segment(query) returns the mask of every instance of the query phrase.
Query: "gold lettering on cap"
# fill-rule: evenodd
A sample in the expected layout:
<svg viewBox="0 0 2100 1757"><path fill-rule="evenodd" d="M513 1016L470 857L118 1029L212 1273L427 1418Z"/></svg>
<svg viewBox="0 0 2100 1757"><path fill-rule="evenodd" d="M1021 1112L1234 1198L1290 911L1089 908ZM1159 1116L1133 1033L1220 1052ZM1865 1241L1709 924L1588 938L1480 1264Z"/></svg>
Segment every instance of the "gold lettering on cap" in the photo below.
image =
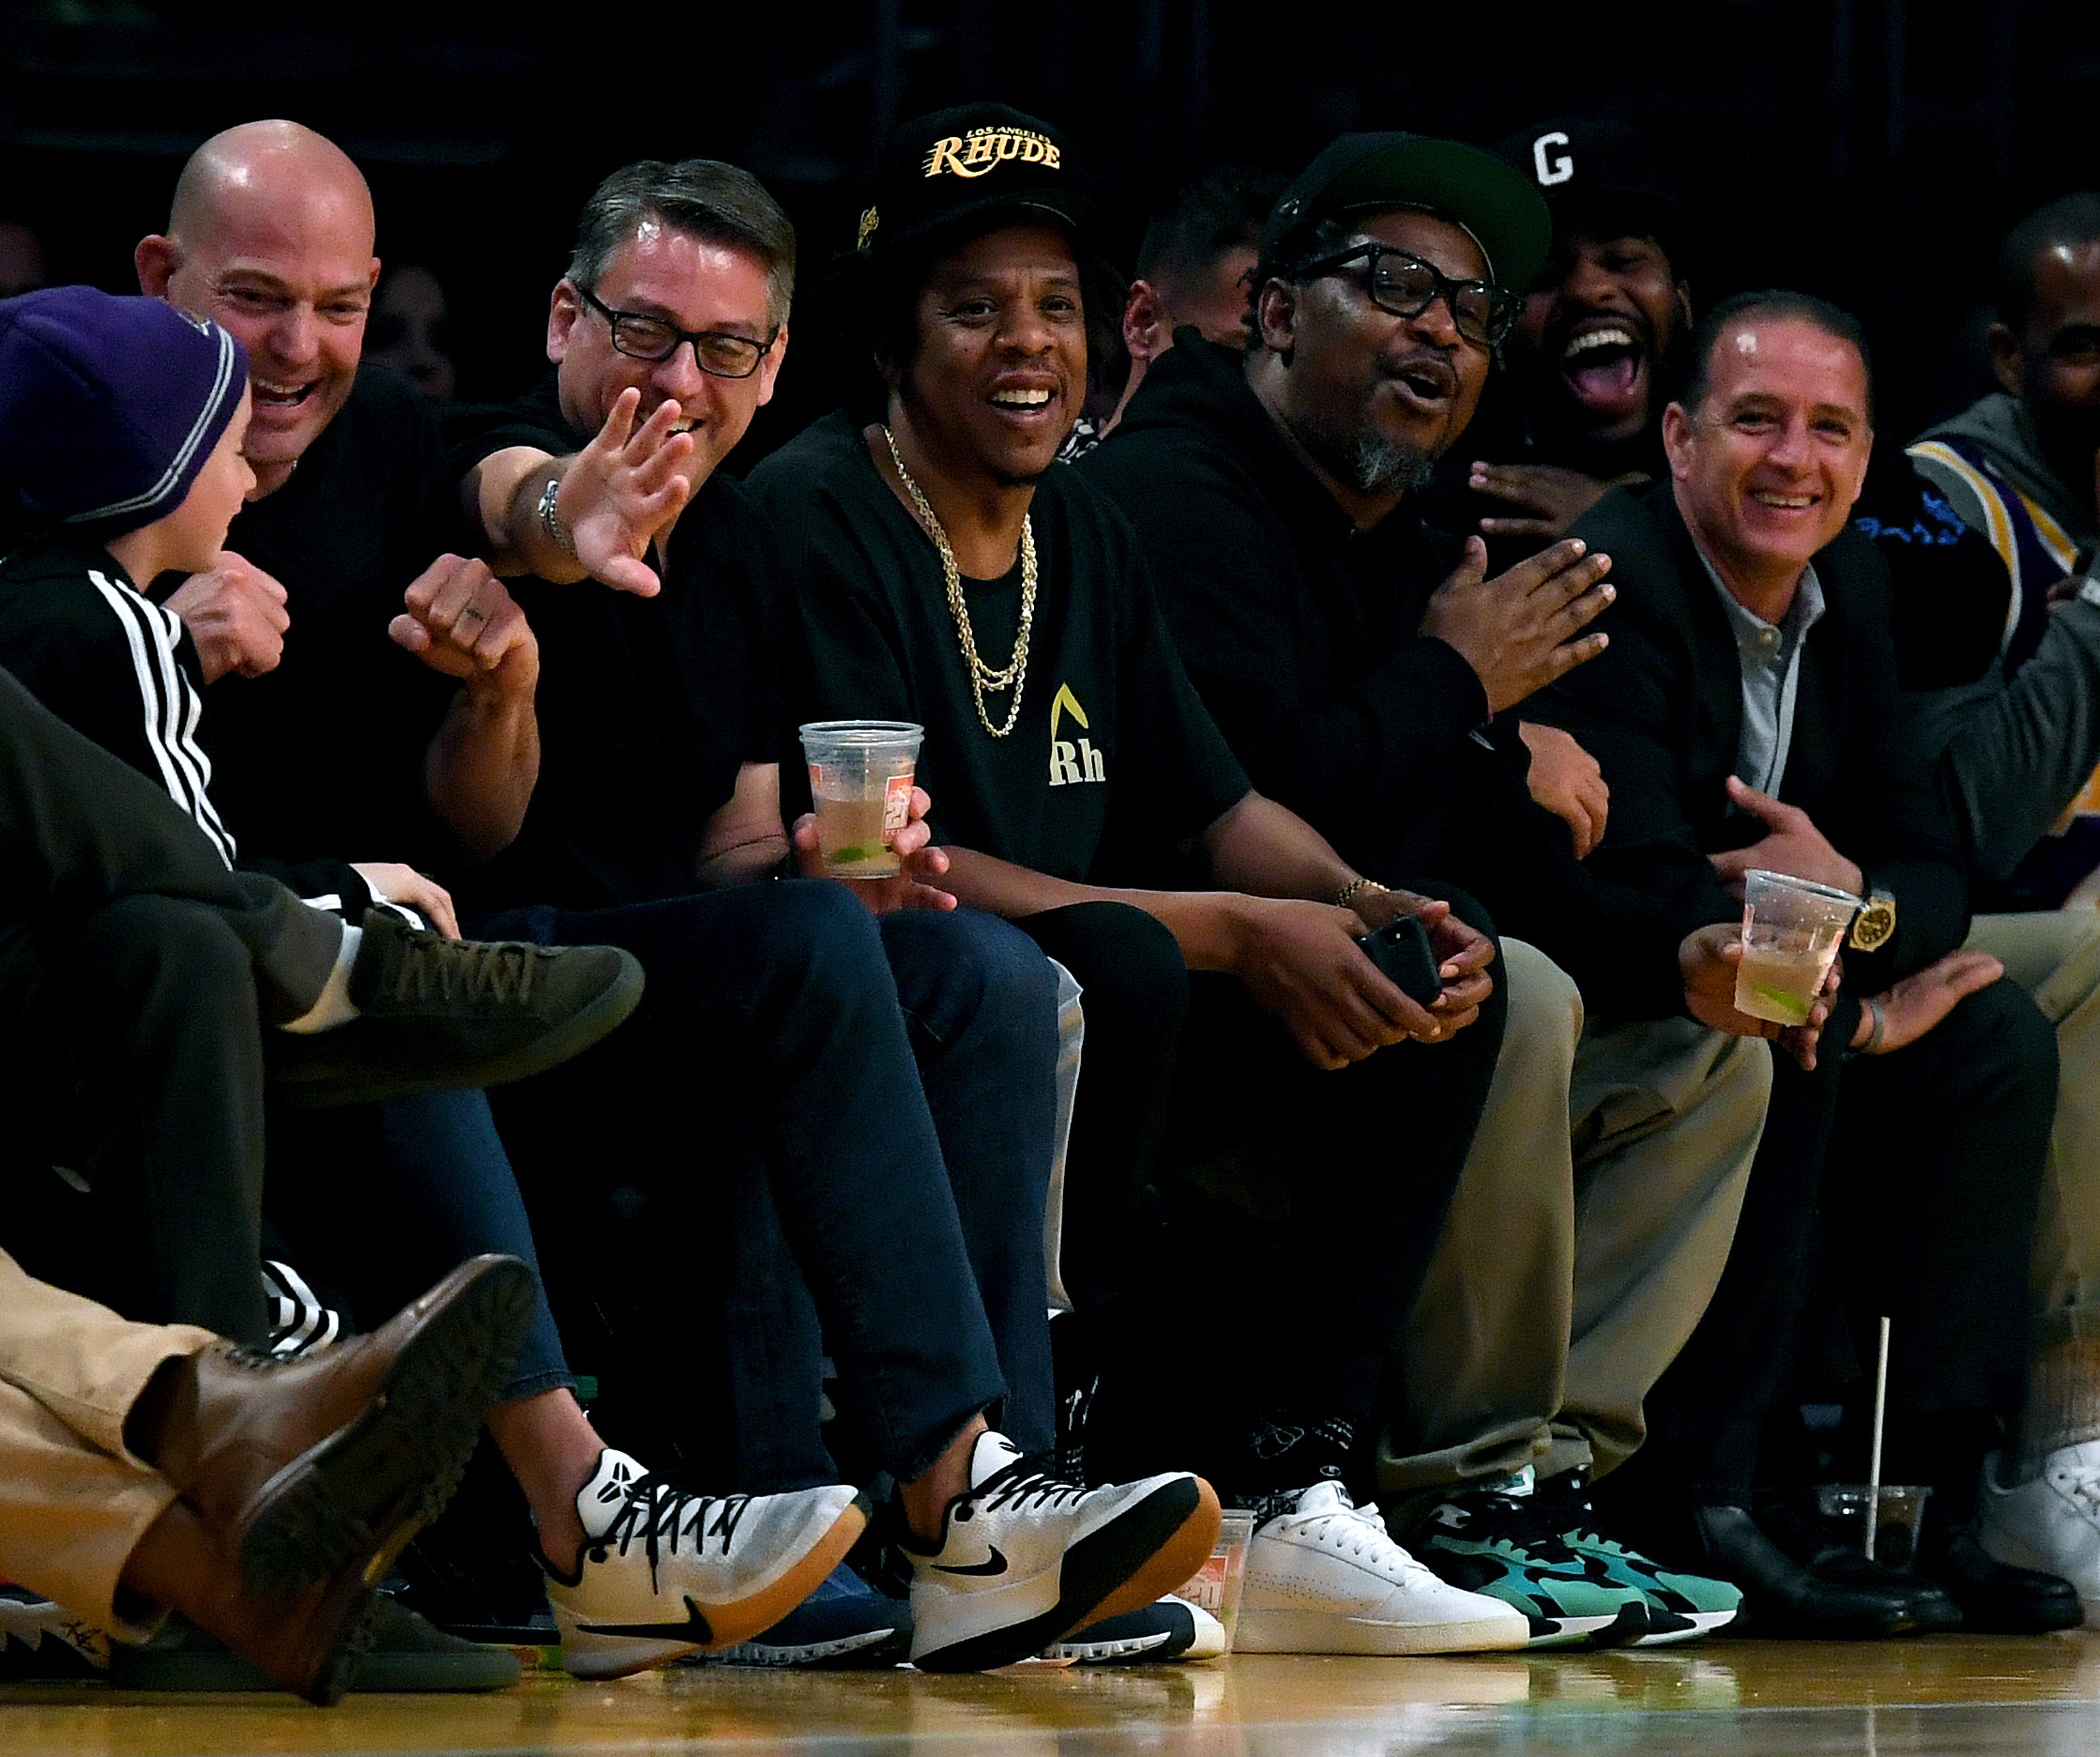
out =
<svg viewBox="0 0 2100 1757"><path fill-rule="evenodd" d="M945 174L970 178L981 177L999 163L1013 160L1053 170L1060 168L1060 151L1055 144L1033 130L984 128L970 130L966 136L942 138L931 148L924 162L923 175L929 178Z"/></svg>

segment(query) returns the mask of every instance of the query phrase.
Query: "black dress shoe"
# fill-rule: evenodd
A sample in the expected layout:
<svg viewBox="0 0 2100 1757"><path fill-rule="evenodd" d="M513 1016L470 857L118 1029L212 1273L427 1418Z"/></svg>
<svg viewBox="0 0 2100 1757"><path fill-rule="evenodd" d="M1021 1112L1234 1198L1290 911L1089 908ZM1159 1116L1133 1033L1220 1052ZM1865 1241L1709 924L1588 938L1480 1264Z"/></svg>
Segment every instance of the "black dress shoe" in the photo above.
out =
<svg viewBox="0 0 2100 1757"><path fill-rule="evenodd" d="M1817 1561L1797 1560L1763 1531L1748 1510L1726 1505L1693 1507L1692 1523L1701 1545L1705 1571L1733 1582L1744 1591L1743 1633L1810 1639L1873 1638L1944 1625L1943 1594L1899 1577L1862 1557L1842 1554Z"/></svg>
<svg viewBox="0 0 2100 1757"><path fill-rule="evenodd" d="M2016 1634L2043 1633L2080 1626L2084 1612L2074 1585L2057 1576L2000 1563L1983 1549L1973 1526L1962 1525L1936 1537L1929 1527L1920 1565L1947 1590L1961 1611L1964 1627L1977 1632Z"/></svg>

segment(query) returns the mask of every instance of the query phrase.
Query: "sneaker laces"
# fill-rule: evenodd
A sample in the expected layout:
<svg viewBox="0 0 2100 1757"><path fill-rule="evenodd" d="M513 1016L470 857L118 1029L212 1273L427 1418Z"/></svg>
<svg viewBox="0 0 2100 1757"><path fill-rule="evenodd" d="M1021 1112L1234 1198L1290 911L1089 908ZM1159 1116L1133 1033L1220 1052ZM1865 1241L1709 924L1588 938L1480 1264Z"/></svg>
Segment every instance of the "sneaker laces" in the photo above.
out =
<svg viewBox="0 0 2100 1757"><path fill-rule="evenodd" d="M2054 1486L2070 1501L2082 1518L2100 1524L2100 1459L2071 1465L2059 1466L2051 1472Z"/></svg>
<svg viewBox="0 0 2100 1757"><path fill-rule="evenodd" d="M1446 1502L1467 1515L1467 1526L1479 1525L1488 1543L1506 1542L1548 1564L1579 1564L1580 1560L1560 1533L1556 1532L1529 1499L1493 1490L1473 1490ZM1459 1535L1474 1535L1461 1526Z"/></svg>
<svg viewBox="0 0 2100 1757"><path fill-rule="evenodd" d="M689 1542L694 1555L704 1554L708 1539L719 1538L723 1555L753 1497L747 1493L715 1497L684 1490L651 1473L633 1480L621 1507L602 1533L586 1538L586 1549L601 1551L616 1544L622 1556L639 1537L650 1566L652 1589L656 1588L659 1561L662 1553L677 1554L682 1541Z"/></svg>
<svg viewBox="0 0 2100 1757"><path fill-rule="evenodd" d="M484 995L496 1004L526 1005L544 952L540 947L517 941L479 942L448 940L434 931L404 929L398 941L399 955L376 992L401 1004L453 1000L480 1001Z"/></svg>
<svg viewBox="0 0 2100 1757"><path fill-rule="evenodd" d="M1280 1498L1288 1503L1284 1510L1271 1516L1286 1527L1297 1530L1328 1549L1360 1558L1369 1555L1389 1566L1396 1564L1408 1569L1427 1573L1426 1566L1392 1538L1376 1506L1360 1506L1336 1484L1339 1505L1300 1513L1295 1504L1304 1490ZM1256 1530L1264 1524L1263 1509L1256 1508Z"/></svg>
<svg viewBox="0 0 2100 1757"><path fill-rule="evenodd" d="M1072 1505L1086 1496L1088 1490L1055 1474L1047 1458L1024 1456L997 1471L955 1500L954 1518L966 1520L979 1506L992 1512L1007 1506L1021 1511L1032 1506L1046 1508Z"/></svg>

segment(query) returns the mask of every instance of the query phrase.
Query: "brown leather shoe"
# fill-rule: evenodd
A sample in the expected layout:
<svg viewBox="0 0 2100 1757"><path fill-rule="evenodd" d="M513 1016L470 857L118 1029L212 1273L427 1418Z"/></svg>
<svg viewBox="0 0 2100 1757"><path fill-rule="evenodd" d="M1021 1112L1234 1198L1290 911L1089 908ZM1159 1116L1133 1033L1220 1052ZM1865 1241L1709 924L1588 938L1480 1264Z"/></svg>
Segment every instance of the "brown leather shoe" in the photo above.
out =
<svg viewBox="0 0 2100 1757"><path fill-rule="evenodd" d="M176 1362L156 1432L137 1437L142 1451L172 1483L250 1586L291 1595L334 1575L349 1562L373 1584L417 1529L438 1511L456 1485L490 1406L515 1360L534 1311L534 1276L518 1259L491 1255L471 1260L377 1331L286 1362L222 1346Z"/></svg>
<svg viewBox="0 0 2100 1757"><path fill-rule="evenodd" d="M321 1706L330 1705L343 1694L367 1639L374 1594L373 1571L357 1558L295 1593L264 1592L250 1586L241 1578L236 1560L198 1515L179 1499L169 1505L135 1546L123 1570L122 1584L157 1604L177 1612L254 1664L275 1683Z"/></svg>

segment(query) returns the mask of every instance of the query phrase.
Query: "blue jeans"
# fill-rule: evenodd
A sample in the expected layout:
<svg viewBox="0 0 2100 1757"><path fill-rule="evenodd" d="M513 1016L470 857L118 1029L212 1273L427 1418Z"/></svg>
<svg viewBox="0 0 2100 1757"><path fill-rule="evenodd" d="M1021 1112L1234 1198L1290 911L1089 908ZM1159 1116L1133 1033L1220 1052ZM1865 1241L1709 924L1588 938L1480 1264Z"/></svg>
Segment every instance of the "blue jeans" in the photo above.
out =
<svg viewBox="0 0 2100 1757"><path fill-rule="evenodd" d="M833 1477L818 1436L818 1331L838 1364L840 1407L877 1467L901 1479L920 1474L971 1416L1004 1398L1047 1431L1050 1395L1041 1236L1054 1095L1055 991L1048 967L1027 940L993 919L961 914L875 920L839 885L790 880L596 911L513 910L476 921L475 932L555 943L619 943L641 958L649 985L632 1020L568 1066L494 1095L499 1121L540 1218L543 1244L607 1311L616 1366L629 1336L693 1331L692 1277L723 1293L738 1487L762 1492ZM652 1243L645 1259L593 1262L590 1245L617 1226Z"/></svg>
<svg viewBox="0 0 2100 1757"><path fill-rule="evenodd" d="M297 1252L299 1266L351 1298L358 1325L372 1328L475 1254L503 1251L540 1270L535 1242L519 1188L482 1092L447 1090L343 1109L310 1111L272 1108L264 1212ZM533 1322L502 1397L509 1399L577 1383L567 1366L554 1319L543 1292L537 1297Z"/></svg>

